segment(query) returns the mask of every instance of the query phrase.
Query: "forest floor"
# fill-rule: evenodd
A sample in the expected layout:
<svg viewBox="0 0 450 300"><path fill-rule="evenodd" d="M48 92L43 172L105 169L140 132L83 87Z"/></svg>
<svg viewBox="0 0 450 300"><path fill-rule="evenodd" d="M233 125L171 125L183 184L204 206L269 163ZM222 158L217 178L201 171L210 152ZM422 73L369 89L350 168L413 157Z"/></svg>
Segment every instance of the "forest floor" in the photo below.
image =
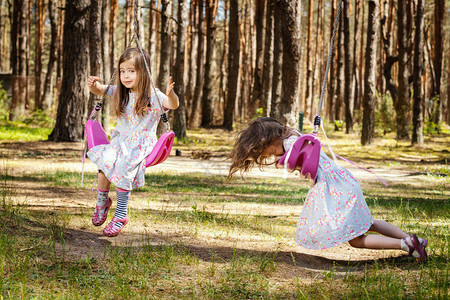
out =
<svg viewBox="0 0 450 300"><path fill-rule="evenodd" d="M170 156L164 163L146 170L147 187L133 191L129 207L131 221L117 238L109 238L102 235L103 226L94 227L89 220L95 204L96 193L91 190L96 172L95 165L86 159L84 185L80 185L82 168L80 143L22 142L4 141L0 143L0 152L3 159L3 187L11 190L12 205L20 210L19 214L26 217L26 222L9 228L11 234L21 236L19 252L32 252L36 245L30 245L27 236L44 238L49 231L54 237L54 252L56 257L63 257L65 262L77 263L95 258L96 270L111 260L115 253L110 249L131 249L133 253L149 247L163 251L161 247L174 246L195 258L195 268L189 271L176 268L168 273L175 278L170 283L158 281L159 290L174 294L180 286L187 290L187 295L232 295L231 291L223 291L220 284L200 276L200 288L182 282L204 273L219 274L225 280L236 256L254 259L264 279L256 280L252 289L266 289L256 287L260 281L268 283L268 295L280 297L298 295L295 289L306 286L313 286L316 279L325 280L329 271L343 280L350 268L353 275L361 275L366 271L362 266L383 259L396 268L405 263L410 268L411 261L402 251L355 249L346 244L322 251L309 250L296 245L294 240L296 220L302 208L303 199L310 183L292 174L283 180L283 171L268 167L265 171L253 170L246 176L247 182L240 179L225 182L229 164L225 157L230 149L232 137L218 130L210 132L192 131L190 143L174 145L174 149L181 149L181 156ZM449 212L450 186L448 158L449 134L436 138L424 149L400 144L396 141L380 142L371 147L356 146L354 141L343 142L339 135L330 138L336 152L367 168L389 183L385 188L374 175L342 161L339 163L348 168L361 183L374 217L388 220L405 229L423 235L429 234L430 227L449 226ZM419 208L414 203L423 200L432 201L445 210L434 218L428 214L425 221L416 215ZM434 255L443 256L448 269L448 235L447 231L445 247ZM38 261L46 261L45 255L39 251ZM401 217L390 211L392 207L401 212ZM241 261L241 268L253 264ZM430 245L441 245L435 241L431 241ZM211 292L209 285L215 286L215 290ZM115 192L110 196L115 203Z"/></svg>

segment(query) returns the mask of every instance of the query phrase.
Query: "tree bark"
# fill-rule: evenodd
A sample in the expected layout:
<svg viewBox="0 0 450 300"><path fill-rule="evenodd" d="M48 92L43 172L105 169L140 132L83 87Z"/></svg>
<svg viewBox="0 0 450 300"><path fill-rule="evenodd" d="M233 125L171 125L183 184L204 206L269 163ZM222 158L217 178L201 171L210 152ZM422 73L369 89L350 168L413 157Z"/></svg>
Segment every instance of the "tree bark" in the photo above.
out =
<svg viewBox="0 0 450 300"><path fill-rule="evenodd" d="M337 72L336 85L336 95L334 108L335 116L335 121L342 120L341 111L341 107L344 102L344 91L345 87L344 74L344 62L345 64L344 55L344 35L343 16L342 12L339 17L340 19L340 23L338 32L337 55L337 69L336 74ZM339 130L339 126L335 125L335 131Z"/></svg>
<svg viewBox="0 0 450 300"><path fill-rule="evenodd" d="M376 92L376 78L375 74L376 70L376 60L378 24L377 19L379 5L378 0L370 0L369 4L367 30L367 36L365 56L365 68L364 81L365 87L364 87L363 110L363 123L361 139L362 146L373 143L375 135L375 114Z"/></svg>
<svg viewBox="0 0 450 300"><path fill-rule="evenodd" d="M111 0L111 5L109 21L109 28L110 50L110 59L111 73L112 75L117 67L115 63L115 45L116 41L115 37L116 25L116 20L118 13L118 6L119 8L118 0Z"/></svg>
<svg viewBox="0 0 450 300"><path fill-rule="evenodd" d="M274 44L273 30L274 24L274 17L273 15L274 5L273 1L268 1L266 8L266 14L265 37L264 55L263 66L263 93L262 100L263 116L269 116L271 112L271 87L273 79L273 70L274 52L273 54Z"/></svg>
<svg viewBox="0 0 450 300"><path fill-rule="evenodd" d="M193 94L196 82L197 67L196 62L198 47L198 35L196 34L197 26L197 16L198 18L197 10L198 5L197 1L191 1L191 5L189 13L190 17L187 36L188 42L187 51L188 51L186 60L188 65L187 72L187 80L185 92L185 98L186 106L192 108ZM189 116L187 113L187 123L190 124Z"/></svg>
<svg viewBox="0 0 450 300"><path fill-rule="evenodd" d="M272 85L271 100L271 106L270 117L281 120L281 104L282 82L282 74L283 52L283 48L281 26L281 14L279 11L280 9L278 5L274 5L273 9L274 21L274 36L273 71Z"/></svg>
<svg viewBox="0 0 450 300"><path fill-rule="evenodd" d="M102 0L91 0L90 8L89 25L89 58L90 70L89 74L102 77L103 73L102 65L101 36L101 18ZM100 97L91 93L89 95L89 101L87 107L88 111L91 111L94 107L96 103L100 98Z"/></svg>
<svg viewBox="0 0 450 300"><path fill-rule="evenodd" d="M441 84L443 61L443 54L445 35L444 27L445 5L445 0L435 0L434 15L434 32L433 63L435 75L435 85L431 96L435 102L435 107L433 110L433 122L437 125L439 124L441 116Z"/></svg>
<svg viewBox="0 0 450 300"><path fill-rule="evenodd" d="M327 110L327 114L330 121L334 122L335 118L334 117L334 103L336 98L335 94L337 77L335 73L336 57L335 53L335 49L332 49L332 55L330 63L328 93ZM331 0L331 7L330 30L330 42L333 33L335 17L336 17L336 0ZM335 43L336 45L336 40Z"/></svg>
<svg viewBox="0 0 450 300"><path fill-rule="evenodd" d="M43 98L41 97L42 65L42 47L44 35L45 8L43 0L36 0L37 11L36 12L36 38L35 43L36 47L35 63L35 105L34 109L43 110Z"/></svg>
<svg viewBox="0 0 450 300"><path fill-rule="evenodd" d="M53 74L55 63L57 59L57 43L58 39L57 35L56 12L56 8L52 0L48 0L48 12L50 24L51 36L50 46L49 57L46 76L44 82L44 88L42 96L42 109L45 111L51 109L53 102Z"/></svg>
<svg viewBox="0 0 450 300"><path fill-rule="evenodd" d="M313 99L313 73L314 75L313 69L312 39L313 29L313 25L314 9L313 11L314 0L309 0L308 18L307 29L308 33L307 38L307 53L306 57L307 69L306 78L307 84L306 89L306 93L303 106L304 114L306 115L310 114L311 110L310 104L312 103Z"/></svg>
<svg viewBox="0 0 450 300"><path fill-rule="evenodd" d="M215 46L216 32L216 24L215 19L218 8L218 0L206 1L205 13L206 11L206 56L203 91L201 105L202 103L202 110L201 127L208 127L213 125L214 101L215 97L214 88L215 68L216 68L215 60L216 44Z"/></svg>
<svg viewBox="0 0 450 300"><path fill-rule="evenodd" d="M191 112L189 118L189 127L197 126L198 122L197 120L199 115L200 105L200 99L202 98L203 84L204 62L204 40L203 31L204 23L203 12L204 0L198 0L197 15L197 34L198 40L197 55L197 64L196 62L197 70L196 75L195 86L192 103Z"/></svg>
<svg viewBox="0 0 450 300"><path fill-rule="evenodd" d="M298 103L300 59L300 26L298 16L300 12L299 8L298 1L280 0L278 2L280 9L282 24L283 56L282 73L282 103L280 112L282 116L281 122L287 126L294 127L298 127Z"/></svg>
<svg viewBox="0 0 450 300"><path fill-rule="evenodd" d="M172 7L169 0L162 0L161 19L161 42L160 61L160 65L157 83L158 87L165 88L168 82L168 79L170 75L170 70L171 36L171 24L170 19L172 15Z"/></svg>
<svg viewBox="0 0 450 300"><path fill-rule="evenodd" d="M252 112L255 112L257 108L261 108L262 95L263 91L262 86L262 70L264 54L263 50L263 37L264 5L265 0L255 0L255 17L256 39L256 49L255 66L253 80L253 85L251 109Z"/></svg>
<svg viewBox="0 0 450 300"><path fill-rule="evenodd" d="M358 60L358 53L357 49L358 47L358 43L354 41L353 50L353 54L352 77L352 86L354 103L353 110L360 111L360 95L359 86L360 76L357 64ZM362 41L362 35L359 34L359 27L360 5L360 0L355 0L355 14L354 29L354 33L355 41ZM359 123L360 119L355 120L355 122ZM359 55L363 55L360 52Z"/></svg>
<svg viewBox="0 0 450 300"><path fill-rule="evenodd" d="M345 116L346 134L353 133L353 109L354 103L353 95L351 92L351 88L353 84L352 79L351 64L352 60L350 48L350 19L349 14L350 6L349 1L344 1L343 14L344 25L343 23L344 31L344 70L345 74L344 95L343 99L345 104Z"/></svg>
<svg viewBox="0 0 450 300"><path fill-rule="evenodd" d="M422 89L423 58L424 36L424 5L423 0L417 0L416 16L415 23L414 55L414 64L413 85L414 89L413 116L413 123L412 144L423 145L423 111L422 109L424 101Z"/></svg>
<svg viewBox="0 0 450 300"><path fill-rule="evenodd" d="M237 98L239 78L239 62L240 44L239 40L240 38L239 31L238 0L230 0L230 10L229 33L229 37L228 68L228 72L227 77L228 87L226 103L223 126L225 129L231 131L233 128L234 115L236 102Z"/></svg>
<svg viewBox="0 0 450 300"><path fill-rule="evenodd" d="M175 66L174 70L175 92L178 96L179 100L179 105L178 109L174 111L174 122L173 126L174 132L177 138L181 139L186 137L186 113L187 115L186 107L184 89L184 79L185 51L186 33L188 20L187 9L188 2L184 0L178 0L178 6L177 19L178 23L177 34L177 53Z"/></svg>
<svg viewBox="0 0 450 300"><path fill-rule="evenodd" d="M26 86L27 64L26 55L27 37L27 25L26 18L28 10L28 1L20 0L14 0L13 22L11 32L11 64L13 72L12 85L12 100L10 106L9 120L14 121L16 120L25 113L25 101L27 90Z"/></svg>
<svg viewBox="0 0 450 300"><path fill-rule="evenodd" d="M86 84L89 68L88 62L89 36L89 11L88 7L90 2L87 0L67 0L65 9L66 15L66 20L64 24L63 49L63 68L64 70L55 126L48 140L59 142L74 142L83 140L84 125L86 118L86 108L88 96L88 90Z"/></svg>
<svg viewBox="0 0 450 300"><path fill-rule="evenodd" d="M101 71L105 82L110 80L111 76L111 61L109 55L110 51L109 28L109 21L110 13L109 0L101 0L102 4L101 11L101 58L103 65L103 67ZM102 123L104 128L106 132L109 132L110 124L110 115L111 101L104 101L102 109Z"/></svg>
<svg viewBox="0 0 450 300"><path fill-rule="evenodd" d="M406 9L406 2L403 0L397 0L398 32L398 51L399 55L398 68L398 98L395 104L397 125L397 139L402 140L409 139L409 134L408 130L410 115L410 102L409 83L408 79L409 75L408 64L408 45Z"/></svg>

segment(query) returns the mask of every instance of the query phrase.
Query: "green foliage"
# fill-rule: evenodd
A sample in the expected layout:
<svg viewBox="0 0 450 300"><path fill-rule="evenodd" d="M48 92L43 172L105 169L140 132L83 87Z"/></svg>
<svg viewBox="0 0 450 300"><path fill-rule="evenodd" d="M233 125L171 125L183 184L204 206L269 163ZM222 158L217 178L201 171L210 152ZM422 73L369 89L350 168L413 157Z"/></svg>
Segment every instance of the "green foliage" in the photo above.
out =
<svg viewBox="0 0 450 300"><path fill-rule="evenodd" d="M388 94L381 94L377 92L378 105L376 106L375 115L375 121L376 127L380 128L382 132L387 133L395 131L395 110L393 106L393 102L392 97Z"/></svg>
<svg viewBox="0 0 450 300"><path fill-rule="evenodd" d="M335 126L335 130L338 131L342 131L343 129L344 121L342 120L335 120L334 122Z"/></svg>
<svg viewBox="0 0 450 300"><path fill-rule="evenodd" d="M47 112L46 112L39 109L37 111L33 111L29 117L25 117L23 120L24 124L36 126L49 128L54 126L55 120L48 115Z"/></svg>
<svg viewBox="0 0 450 300"><path fill-rule="evenodd" d="M11 98L8 98L6 91L2 88L2 84L0 81L0 120L8 120L9 116L9 109L11 101Z"/></svg>
<svg viewBox="0 0 450 300"><path fill-rule="evenodd" d="M263 108L261 107L259 108L257 108L256 111L256 117L254 118L262 117L264 113Z"/></svg>

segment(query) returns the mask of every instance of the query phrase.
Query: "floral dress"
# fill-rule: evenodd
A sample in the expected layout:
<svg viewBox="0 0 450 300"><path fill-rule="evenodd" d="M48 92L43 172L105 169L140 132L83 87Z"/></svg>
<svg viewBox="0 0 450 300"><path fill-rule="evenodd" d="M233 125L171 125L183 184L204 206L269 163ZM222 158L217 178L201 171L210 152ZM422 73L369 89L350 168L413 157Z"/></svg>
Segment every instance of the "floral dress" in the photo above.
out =
<svg viewBox="0 0 450 300"><path fill-rule="evenodd" d="M145 170L145 157L151 152L157 141L156 130L162 113L160 107L157 103L158 99L153 92L150 99L151 107L145 112L144 116L136 116L135 111L136 94L129 92L129 101L124 112L117 120L117 124L111 135L111 139L110 144L94 146L87 154L91 161L97 165L99 170L103 171L109 181L117 187L126 190L131 190L139 187L145 184L144 174ZM167 96L158 90L156 90L161 106L163 101ZM108 90L108 96L112 96L116 92L116 87L114 86Z"/></svg>
<svg viewBox="0 0 450 300"><path fill-rule="evenodd" d="M368 231L374 220L365 201L360 185L350 172L346 169L337 165L321 150L316 183L310 189L308 193L301 213L297 224L296 235L296 242L301 246L311 249L324 249L340 245L361 235ZM298 137L292 136L283 141L284 150L288 151Z"/></svg>

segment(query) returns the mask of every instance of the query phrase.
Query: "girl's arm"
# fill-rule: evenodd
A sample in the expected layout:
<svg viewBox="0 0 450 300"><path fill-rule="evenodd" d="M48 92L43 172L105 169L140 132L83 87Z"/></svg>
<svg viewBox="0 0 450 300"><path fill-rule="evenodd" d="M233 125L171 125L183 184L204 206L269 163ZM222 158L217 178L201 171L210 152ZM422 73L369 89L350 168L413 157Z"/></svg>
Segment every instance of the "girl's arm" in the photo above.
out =
<svg viewBox="0 0 450 300"><path fill-rule="evenodd" d="M106 91L107 85L104 85L100 84L99 80L101 80L99 77L95 76L89 76L88 81L88 86L91 92L96 95L104 95L105 91Z"/></svg>
<svg viewBox="0 0 450 300"><path fill-rule="evenodd" d="M168 109L173 109L171 110L177 109L179 105L179 101L178 97L175 93L173 89L175 84L175 81L174 83L171 75L169 78L169 82L166 89L166 93L167 97L163 102L163 106Z"/></svg>

